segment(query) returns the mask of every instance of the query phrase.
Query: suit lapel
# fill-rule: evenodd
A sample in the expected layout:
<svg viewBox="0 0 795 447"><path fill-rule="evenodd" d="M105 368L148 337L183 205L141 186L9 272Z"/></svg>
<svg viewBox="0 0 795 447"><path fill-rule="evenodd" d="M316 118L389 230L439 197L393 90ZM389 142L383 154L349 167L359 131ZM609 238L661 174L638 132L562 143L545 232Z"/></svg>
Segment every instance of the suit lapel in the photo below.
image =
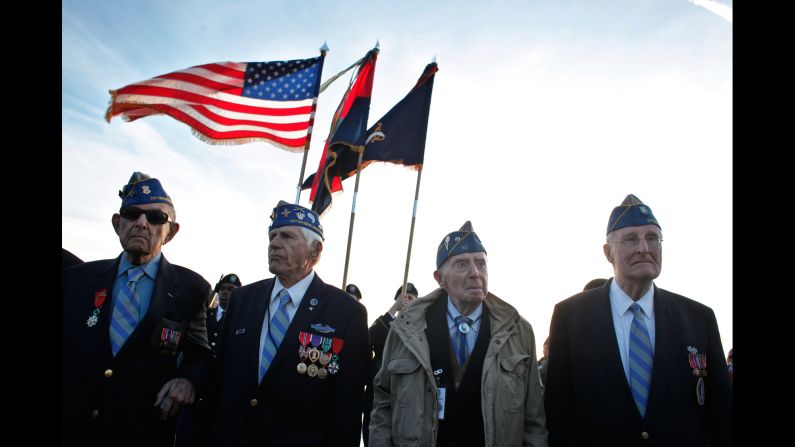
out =
<svg viewBox="0 0 795 447"><path fill-rule="evenodd" d="M113 307L113 285L115 281L115 276L120 261L120 257L114 261L109 263L105 269L97 272L95 282L97 286L95 290L107 289L107 295L103 304L100 309L99 319L97 325L91 329L96 335L96 343L103 346L95 352L104 352L110 359L112 356L112 350L110 340L110 323L112 319ZM86 316L87 317L93 312L94 306L94 296L91 296Z"/></svg>
<svg viewBox="0 0 795 447"><path fill-rule="evenodd" d="M622 400L637 411L625 374L616 337L609 296L610 283L596 290L600 293L592 298L588 311L589 315L588 322L591 339L604 364L605 370L611 384L618 392ZM586 346L579 349L588 349Z"/></svg>
<svg viewBox="0 0 795 447"><path fill-rule="evenodd" d="M675 373L676 359L678 347L683 345L680 341L681 335L677 324L678 320L675 310L670 307L670 301L666 300L665 292L655 286L654 302L655 324L655 342L652 377L648 399L646 419L651 419L660 407L660 403L665 399L667 389L671 383L671 379Z"/></svg>
<svg viewBox="0 0 795 447"><path fill-rule="evenodd" d="M251 354L245 356L249 361L244 370L250 371L252 379L255 385L258 385L259 371L259 362L261 354L260 345L260 339L262 332L265 319L272 317L268 312L268 308L275 281L272 277L261 285L256 287L256 289L251 291L252 296L251 298L255 304L254 310L249 317L246 326L246 330L256 335L248 337L249 345L243 349ZM269 369L273 369L273 363Z"/></svg>

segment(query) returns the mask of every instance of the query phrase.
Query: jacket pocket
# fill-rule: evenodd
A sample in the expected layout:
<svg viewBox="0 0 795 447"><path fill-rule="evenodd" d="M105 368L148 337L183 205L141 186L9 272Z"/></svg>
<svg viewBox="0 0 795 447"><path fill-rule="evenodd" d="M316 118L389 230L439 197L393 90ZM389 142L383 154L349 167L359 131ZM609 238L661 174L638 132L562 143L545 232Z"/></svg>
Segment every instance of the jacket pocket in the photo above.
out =
<svg viewBox="0 0 795 447"><path fill-rule="evenodd" d="M526 376L529 370L527 364L530 360L530 356L525 354L520 354L507 357L500 360L499 364L498 389L497 401L507 412L523 412L526 394Z"/></svg>
<svg viewBox="0 0 795 447"><path fill-rule="evenodd" d="M423 395L425 395L423 381L424 372L417 360L409 358L391 359L387 366L391 379L392 419L392 433L394 445L418 445L418 440L422 438L423 427L427 428L428 423L425 416Z"/></svg>

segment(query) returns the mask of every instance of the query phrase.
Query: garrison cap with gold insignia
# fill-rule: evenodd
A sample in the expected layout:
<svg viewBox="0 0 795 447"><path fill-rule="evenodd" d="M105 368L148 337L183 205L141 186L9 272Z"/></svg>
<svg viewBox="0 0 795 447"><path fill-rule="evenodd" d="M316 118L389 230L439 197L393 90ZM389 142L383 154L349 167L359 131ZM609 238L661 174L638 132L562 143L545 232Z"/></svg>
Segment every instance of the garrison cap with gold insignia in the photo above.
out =
<svg viewBox="0 0 795 447"><path fill-rule="evenodd" d="M610 216L607 228L607 234L622 228L634 226L654 225L661 229L660 225L654 216L651 209L633 194L629 194L620 205L614 208Z"/></svg>
<svg viewBox="0 0 795 447"><path fill-rule="evenodd" d="M127 185L126 184L118 194L122 199L121 208L134 205L140 205L152 203L164 203L174 207L170 196L166 193L158 179L149 177L151 176L137 171L132 174Z"/></svg>
<svg viewBox="0 0 795 447"><path fill-rule="evenodd" d="M306 228L316 233L324 240L323 229L317 213L312 210L296 204L291 204L282 200L280 200L270 216L272 220L269 231L276 228L287 226L298 226Z"/></svg>
<svg viewBox="0 0 795 447"><path fill-rule="evenodd" d="M437 270L441 267L444 262L452 256L464 253L486 252L479 238L473 230L472 225L470 221L466 221L458 231L451 232L443 239L438 248L437 253Z"/></svg>

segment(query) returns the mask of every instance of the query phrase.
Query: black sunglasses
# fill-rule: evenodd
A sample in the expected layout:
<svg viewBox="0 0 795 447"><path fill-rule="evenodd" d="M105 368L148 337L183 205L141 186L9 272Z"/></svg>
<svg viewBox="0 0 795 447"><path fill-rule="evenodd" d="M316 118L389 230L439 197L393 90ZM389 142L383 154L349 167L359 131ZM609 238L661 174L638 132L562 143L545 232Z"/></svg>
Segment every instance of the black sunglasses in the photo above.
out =
<svg viewBox="0 0 795 447"><path fill-rule="evenodd" d="M145 214L147 220L150 224L159 225L165 224L167 222L171 222L169 215L167 213L157 210L145 210L133 207L128 207L120 210L120 215L126 219L133 221L137 221L141 214Z"/></svg>

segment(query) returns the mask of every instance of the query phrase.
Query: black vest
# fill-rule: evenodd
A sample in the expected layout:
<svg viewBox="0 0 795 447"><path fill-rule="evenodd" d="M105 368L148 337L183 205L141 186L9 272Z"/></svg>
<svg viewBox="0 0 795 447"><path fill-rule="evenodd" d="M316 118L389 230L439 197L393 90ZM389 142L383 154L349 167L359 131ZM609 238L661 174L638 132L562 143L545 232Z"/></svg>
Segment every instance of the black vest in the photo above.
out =
<svg viewBox="0 0 795 447"><path fill-rule="evenodd" d="M458 389L455 388L453 363L455 359L447 323L446 310L448 298L438 299L426 312L427 327L425 332L429 342L432 371L443 370L437 377L437 386L446 388L444 419L439 421L436 446L441 447L464 446L483 446L485 442L481 402L481 378L484 360L490 339L490 321L487 309L484 304L479 331L474 348L468 359L462 380Z"/></svg>

